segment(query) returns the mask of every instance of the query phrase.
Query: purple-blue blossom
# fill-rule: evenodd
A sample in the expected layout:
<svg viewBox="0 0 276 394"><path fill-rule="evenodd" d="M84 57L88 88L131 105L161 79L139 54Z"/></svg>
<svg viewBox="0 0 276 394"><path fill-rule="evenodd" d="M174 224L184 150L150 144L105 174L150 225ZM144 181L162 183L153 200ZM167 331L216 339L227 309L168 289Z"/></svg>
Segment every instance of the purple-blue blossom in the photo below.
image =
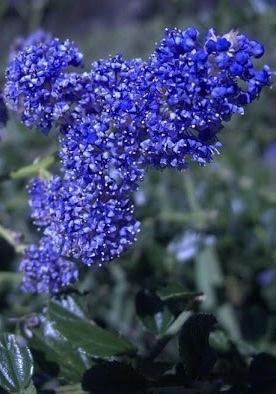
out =
<svg viewBox="0 0 276 394"><path fill-rule="evenodd" d="M276 276L276 270L270 269L263 271L258 274L257 278L257 282L261 287L265 287L268 286L275 280Z"/></svg>
<svg viewBox="0 0 276 394"><path fill-rule="evenodd" d="M22 288L25 292L40 293L57 293L62 289L75 282L78 278L78 269L74 263L60 256L60 252L53 243L52 239L48 237L42 237L38 245L30 245L26 247L24 257L20 264L19 269L23 273Z"/></svg>
<svg viewBox="0 0 276 394"><path fill-rule="evenodd" d="M119 256L135 242L140 226L133 214L134 207L128 196L114 197L100 191L98 183L86 184L82 178L73 181L56 176L49 180L34 179L29 188L30 194L30 202L34 223L40 227L46 236L50 237L62 256L72 257L88 265L105 263Z"/></svg>
<svg viewBox="0 0 276 394"><path fill-rule="evenodd" d="M253 60L262 56L264 51L263 46L256 41L252 41L246 36L233 31L223 36L218 36L213 28L209 30L203 43L199 36L199 32L192 26L184 31L177 29L166 29L165 36L149 60L146 68L145 75L147 81L145 95L146 108L145 115L145 121L147 136L140 144L148 164L158 168L169 167L181 169L187 167L188 161L192 160L201 165L210 161L221 145L218 139L218 135L225 122L229 121L234 113L243 114L245 106L255 100L259 95L263 87L270 85L270 75L269 66L264 66L260 71L254 67Z"/></svg>
<svg viewBox="0 0 276 394"><path fill-rule="evenodd" d="M26 251L27 256L20 266L24 275L24 290L36 292L44 291L55 292L77 277L74 265L66 259L74 258L87 265L106 263L119 256L135 242L139 229L139 222L135 219L132 195L140 186L148 167L186 169L190 161L203 165L210 162L221 146L217 135L234 114L243 114L245 106L258 98L263 88L271 84L271 73L268 66L257 69L253 62L264 54L264 48L260 43L234 31L221 36L211 28L203 41L197 29L191 27L183 31L176 29L166 29L164 38L146 61L140 59L126 60L121 55L94 62L89 71L81 72L82 55L71 42L47 38L38 43L35 36L14 58L9 64L6 75L5 97L9 107L19 113L23 122L30 127L34 126L47 133L54 125L59 131L61 170L59 175L48 180L34 179L29 187L32 218L43 234L39 247L31 246ZM77 72L70 72L69 66L77 67ZM63 266L65 275L58 269Z"/></svg>
<svg viewBox="0 0 276 394"><path fill-rule="evenodd" d="M39 45L43 43L50 43L50 42L53 38L52 34L41 29L38 29L28 36L26 37L21 37L16 38L14 42L12 43L9 54L9 61L12 61L17 54L29 46L34 46Z"/></svg>
<svg viewBox="0 0 276 394"><path fill-rule="evenodd" d="M99 187L105 179L105 192L115 184L117 197L122 193L128 193L136 190L143 178L145 170L144 158L141 153L140 142L143 137L144 101L141 89L144 79L144 62L138 59L127 61L120 56L111 58L93 63L90 75L86 74L83 79L90 80L90 83L86 82L86 89L78 88L79 96L76 100L71 122L63 126L62 131L60 155L64 169L71 172L74 177L82 176L87 183L98 182ZM114 190L110 190L111 195Z"/></svg>
<svg viewBox="0 0 276 394"><path fill-rule="evenodd" d="M263 159L266 166L272 169L273 171L276 167L276 141L273 141L269 144L268 144L265 150Z"/></svg>
<svg viewBox="0 0 276 394"><path fill-rule="evenodd" d="M36 127L47 133L58 119L55 115L55 107L59 101L59 96L55 91L56 89L55 84L59 85L61 80L66 79L65 71L70 66L77 67L81 67L83 56L75 46L68 40L62 42L57 39L43 42L28 46L17 54L11 61L8 66L6 73L5 98L9 107L20 114L22 121L29 127Z"/></svg>
<svg viewBox="0 0 276 394"><path fill-rule="evenodd" d="M80 121L75 123L61 139L60 156L63 168L72 180L82 177L86 184L95 184L99 194L111 196L118 198L132 192L137 189L144 176L145 169L143 165L142 157L139 152L139 142L136 129L134 129L132 134L131 126L113 129L112 123L112 119L109 115L103 116L100 123L92 116L87 116ZM106 122L102 121L105 117Z"/></svg>

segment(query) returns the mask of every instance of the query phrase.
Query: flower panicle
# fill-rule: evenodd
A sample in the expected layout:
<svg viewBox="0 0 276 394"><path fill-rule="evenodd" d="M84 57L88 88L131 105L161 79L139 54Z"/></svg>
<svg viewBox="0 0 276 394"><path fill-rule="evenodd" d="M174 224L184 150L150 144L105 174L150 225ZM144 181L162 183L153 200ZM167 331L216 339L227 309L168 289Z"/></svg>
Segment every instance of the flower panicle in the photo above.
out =
<svg viewBox="0 0 276 394"><path fill-rule="evenodd" d="M5 99L9 108L17 112L27 127L35 127L47 134L53 126L59 130L61 170L59 175L47 180L34 179L29 186L30 204L33 219L43 235L39 246L30 246L20 267L24 274L23 286L26 291L37 292L55 292L77 279L77 269L70 259L82 261L85 265L102 264L122 255L135 241L139 230L139 222L135 219L132 195L140 186L148 167L186 169L191 160L205 166L222 147L218 137L226 122L230 121L234 114L243 114L246 106L256 100L265 86L270 86L272 73L267 65L259 69L255 67L255 60L261 58L264 52L263 45L245 35L233 30L221 36L213 29L209 29L203 41L196 27L190 27L183 31L179 29L166 29L164 37L147 60L136 59L126 60L120 55L93 62L90 71L80 72L83 62L83 55L69 39L63 42L49 35L37 34L20 43L18 50L14 51L6 72Z"/></svg>

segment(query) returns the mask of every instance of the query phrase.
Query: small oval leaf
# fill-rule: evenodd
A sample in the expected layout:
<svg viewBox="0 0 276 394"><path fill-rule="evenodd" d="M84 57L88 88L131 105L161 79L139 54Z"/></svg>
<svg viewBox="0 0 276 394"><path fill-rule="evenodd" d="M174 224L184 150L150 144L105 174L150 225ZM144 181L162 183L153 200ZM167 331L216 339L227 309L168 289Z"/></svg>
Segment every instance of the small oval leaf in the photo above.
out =
<svg viewBox="0 0 276 394"><path fill-rule="evenodd" d="M28 347L24 345L19 344L14 335L6 333L0 335L0 386L8 391L20 391L26 388L30 383L33 371L33 361L31 353Z"/></svg>

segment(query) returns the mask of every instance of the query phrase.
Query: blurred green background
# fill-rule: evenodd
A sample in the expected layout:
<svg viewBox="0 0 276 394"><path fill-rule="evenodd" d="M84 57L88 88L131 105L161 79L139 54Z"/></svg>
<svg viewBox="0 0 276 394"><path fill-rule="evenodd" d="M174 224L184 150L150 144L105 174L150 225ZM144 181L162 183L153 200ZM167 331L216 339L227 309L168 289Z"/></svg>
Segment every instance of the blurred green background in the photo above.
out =
<svg viewBox="0 0 276 394"><path fill-rule="evenodd" d="M236 117L225 128L221 135L223 150L209 166L201 168L194 165L185 173L149 171L140 191L135 196L137 217L142 221L142 230L135 246L119 260L103 268L85 269L78 287L79 291L87 291L86 299L91 317L105 326L118 330L132 338L146 348L152 339L142 328L135 314L135 297L138 290L144 288L154 291L161 286L177 284L188 291L204 292L204 300L198 308L215 313L232 338L242 345L276 353L276 129L276 92L268 88L259 101L250 106L243 117ZM86 65L96 59L120 52L127 57L146 57L153 49L156 41L160 40L165 27L177 26L183 29L194 24L204 33L209 27L216 27L219 33L225 33L232 29L238 29L265 44L266 52L263 61L275 69L276 61L276 2L261 0L128 0L83 0L79 1L67 0L0 0L0 69L2 86L10 47L17 37L26 35L40 27L59 37L73 39L85 53ZM0 240L0 329L10 330L20 316L40 310L46 297L25 295L19 290L19 277L16 272L20 256L3 236ZM0 176L56 152L56 138L53 132L47 138L34 130L26 130L12 114L7 126L1 130ZM25 243L37 239L38 235L31 223L25 186L27 179L19 180L4 180L0 187L0 226L22 234ZM175 348L168 346L166 352L173 358Z"/></svg>

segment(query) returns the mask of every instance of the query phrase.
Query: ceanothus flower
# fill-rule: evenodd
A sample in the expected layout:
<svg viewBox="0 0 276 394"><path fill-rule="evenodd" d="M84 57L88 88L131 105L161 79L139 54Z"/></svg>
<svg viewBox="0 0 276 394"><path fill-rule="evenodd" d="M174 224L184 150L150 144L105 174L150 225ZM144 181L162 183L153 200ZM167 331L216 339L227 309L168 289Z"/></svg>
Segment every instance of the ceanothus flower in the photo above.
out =
<svg viewBox="0 0 276 394"><path fill-rule="evenodd" d="M53 38L52 34L41 29L38 29L31 34L26 37L20 37L16 38L14 42L12 43L9 54L9 61L12 61L15 56L21 51L28 47L29 46L34 46L39 45L42 43L50 43L50 42Z"/></svg>
<svg viewBox="0 0 276 394"><path fill-rule="evenodd" d="M191 27L183 31L176 29L166 29L165 36L148 60L126 60L120 55L95 62L89 72L78 73L69 71L68 66L81 67L82 55L69 41L49 40L23 48L10 63L6 75L7 81L5 89L6 100L10 107L19 113L26 126L35 126L47 133L52 126L59 128L61 176L54 176L48 180L34 179L29 187L32 218L43 234L39 247L33 246L26 250L27 256L21 265L21 270L25 272L24 289L28 291L46 291L55 292L78 276L74 267L66 258L77 259L87 265L106 263L119 256L133 244L139 231L139 225L134 216L132 193L137 190L148 167L185 169L191 160L203 165L210 161L221 145L218 139L219 132L234 114L243 114L245 106L258 98L263 88L270 85L271 73L267 65L258 70L254 65L254 61L263 55L264 50L262 44L234 31L219 37L213 29L208 30L205 41L201 42L197 29Z"/></svg>
<svg viewBox="0 0 276 394"><path fill-rule="evenodd" d="M53 243L51 238L47 237L42 237L38 245L30 245L26 247L24 257L20 264L19 270L23 272L22 289L27 292L38 293L57 293L62 289L75 282L78 278L78 269L74 263L60 256L60 252Z"/></svg>
<svg viewBox="0 0 276 394"><path fill-rule="evenodd" d="M39 178L32 178L27 187L29 195L29 205L31 209L31 218L33 219L33 223L40 229L47 226L51 224L52 216L55 215L57 206L56 208L54 205L56 201L59 205L59 193L61 186L61 177L55 176L48 180Z"/></svg>
<svg viewBox="0 0 276 394"><path fill-rule="evenodd" d="M57 119L53 110L60 98L55 94L54 87L58 79L66 80L66 74L64 73L69 66L78 67L82 66L83 55L79 51L69 40L62 42L57 39L43 42L28 46L14 57L9 64L6 73L5 99L8 105L11 109L19 113L23 122L29 127L37 127L47 134Z"/></svg>
<svg viewBox="0 0 276 394"><path fill-rule="evenodd" d="M90 74L86 74L78 79L75 98L77 98L73 113L73 121L63 125L62 132L60 156L65 171L70 171L75 178L81 176L88 182L96 182L96 178L101 184L101 179L105 179L107 183L111 185L115 182L118 186L116 193L132 192L136 190L144 175L144 159L141 154L140 141L142 137L144 113L143 109L144 105L141 87L143 81L144 63L138 59L126 61L120 55L106 60L101 60L93 64ZM86 79L85 89L81 87Z"/></svg>
<svg viewBox="0 0 276 394"><path fill-rule="evenodd" d="M119 200L118 196L113 197L99 189L98 183L91 183L87 185L82 178L73 180L56 176L48 180L35 179L30 186L30 204L32 208L32 215L35 224L42 228L43 233L48 237L50 237L62 256L72 257L88 265L107 262L120 255L134 243L140 226L133 216L134 207L130 199L126 196L122 196Z"/></svg>
<svg viewBox="0 0 276 394"><path fill-rule="evenodd" d="M252 41L246 36L233 31L223 36L216 35L214 30L210 29L203 44L199 39L199 32L193 26L184 31L177 29L166 29L165 36L149 60L146 72L147 85L145 102L147 107L145 120L148 136L140 143L148 164L157 167L171 167L181 169L187 167L187 162L189 158L201 165L209 162L220 146L217 137L225 122L229 121L234 113L243 114L243 107L258 98L263 87L270 85L270 72L268 66L264 66L260 71L254 68L253 60L262 56L264 50L262 45L256 41Z"/></svg>
<svg viewBox="0 0 276 394"><path fill-rule="evenodd" d="M72 181L81 177L88 184L92 183L97 184L97 188L99 193L117 198L130 193L137 189L143 178L144 174L143 159L138 149L139 145L137 130L129 124L124 128L112 127L112 117L102 115L101 121L97 120L92 116L87 116L81 122L76 122L62 138L61 143L60 155L65 172L70 175Z"/></svg>

